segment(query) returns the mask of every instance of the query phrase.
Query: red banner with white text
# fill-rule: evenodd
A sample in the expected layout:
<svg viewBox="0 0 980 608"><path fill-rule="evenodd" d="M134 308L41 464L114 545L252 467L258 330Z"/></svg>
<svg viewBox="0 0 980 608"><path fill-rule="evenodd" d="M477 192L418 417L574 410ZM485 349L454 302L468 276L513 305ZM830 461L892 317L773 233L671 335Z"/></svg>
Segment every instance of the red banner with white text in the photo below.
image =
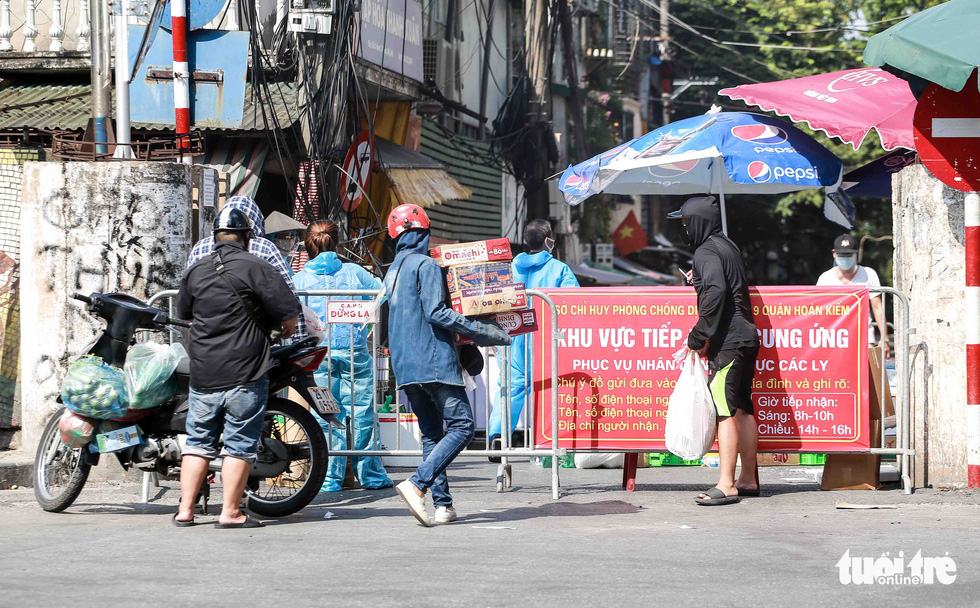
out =
<svg viewBox="0 0 980 608"><path fill-rule="evenodd" d="M692 288L668 287L634 287L626 288L543 289L557 304L559 329L566 333L558 343L559 444L560 448L607 450L664 449L664 428L668 399L681 370L672 357L684 344L697 319L696 297ZM752 308L761 343L752 390L761 451L854 452L869 449L868 361L869 297L866 286L819 287L782 286L751 289ZM551 310L535 297L541 328L532 341L534 392L535 446L550 447L552 439L551 389L552 385Z"/></svg>

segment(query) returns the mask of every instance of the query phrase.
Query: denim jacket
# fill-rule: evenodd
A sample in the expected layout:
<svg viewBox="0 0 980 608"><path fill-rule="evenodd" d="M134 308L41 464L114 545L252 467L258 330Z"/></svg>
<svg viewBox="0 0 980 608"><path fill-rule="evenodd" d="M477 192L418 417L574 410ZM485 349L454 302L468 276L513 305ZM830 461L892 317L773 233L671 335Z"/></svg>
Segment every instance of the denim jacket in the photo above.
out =
<svg viewBox="0 0 980 608"><path fill-rule="evenodd" d="M446 285L441 269L428 254L429 231L411 230L402 234L396 242L396 256L385 277L385 285L389 298L388 332L392 368L399 388L411 384L438 383L460 386L464 385L456 346L454 332L469 337L478 345L510 344L510 338L502 329L466 318L446 306Z"/></svg>
<svg viewBox="0 0 980 608"><path fill-rule="evenodd" d="M336 252L329 251L321 253L305 265L303 270L292 277L297 290L378 290L382 282L357 264L340 262ZM366 324L348 325L338 324L330 327L329 340L325 338L322 345L339 350L347 350L351 348L351 337L353 336L355 350L366 349L369 328ZM336 300L371 300L369 296L318 296L310 296L307 305L323 319L327 319L327 301L331 299Z"/></svg>

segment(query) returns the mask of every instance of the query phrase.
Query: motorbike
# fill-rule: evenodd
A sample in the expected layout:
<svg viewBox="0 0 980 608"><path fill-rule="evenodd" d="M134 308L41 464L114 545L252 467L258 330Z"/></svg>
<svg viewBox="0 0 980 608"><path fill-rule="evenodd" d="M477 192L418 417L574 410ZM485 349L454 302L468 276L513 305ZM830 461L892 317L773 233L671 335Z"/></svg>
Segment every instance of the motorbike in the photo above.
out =
<svg viewBox="0 0 980 608"><path fill-rule="evenodd" d="M318 346L316 336L295 343L270 348L276 366L269 372L269 396L257 457L252 466L243 501L244 507L261 516L282 517L297 512L309 504L320 490L327 469L328 445L319 423L307 409L298 403L275 395L290 387L331 424L343 427L336 415L340 411L328 388L317 388L313 375L330 350ZM184 357L173 374L178 387L176 396L152 409L128 411L125 416L113 421L138 426L139 443L105 455L99 452L95 432L87 445L73 448L64 442L58 425L66 407L59 407L44 429L35 457L34 488L36 500L48 512L62 512L78 498L92 467L98 465L102 456L115 456L125 471L133 468L170 477L179 476L182 453L181 448L189 405L189 359ZM137 332L179 332L176 327L190 327L189 323L170 318L168 313L123 293L93 293L89 296L74 294L73 298L87 305L87 311L105 321L104 331L87 351L114 367L123 368L129 347L136 344ZM207 479L197 496L206 514L210 485ZM210 472L221 471L221 457L210 462Z"/></svg>

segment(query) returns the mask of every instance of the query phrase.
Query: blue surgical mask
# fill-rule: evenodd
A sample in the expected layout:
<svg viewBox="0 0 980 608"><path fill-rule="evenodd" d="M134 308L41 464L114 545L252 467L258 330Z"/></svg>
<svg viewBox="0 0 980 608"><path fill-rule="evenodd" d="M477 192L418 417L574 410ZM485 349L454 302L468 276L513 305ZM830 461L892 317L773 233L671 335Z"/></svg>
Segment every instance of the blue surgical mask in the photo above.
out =
<svg viewBox="0 0 980 608"><path fill-rule="evenodd" d="M843 270L850 270L856 263L856 256L843 256L843 257L834 255L834 258L837 265Z"/></svg>

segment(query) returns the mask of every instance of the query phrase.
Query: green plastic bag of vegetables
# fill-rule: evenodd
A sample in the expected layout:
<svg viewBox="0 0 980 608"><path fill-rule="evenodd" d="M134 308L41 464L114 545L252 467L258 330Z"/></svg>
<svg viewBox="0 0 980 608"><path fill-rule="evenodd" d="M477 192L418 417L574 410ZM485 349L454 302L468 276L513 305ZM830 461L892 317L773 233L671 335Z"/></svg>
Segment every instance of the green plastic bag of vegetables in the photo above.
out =
<svg viewBox="0 0 980 608"><path fill-rule="evenodd" d="M181 344L165 345L150 343L134 345L128 352L124 368L127 393L130 409L147 409L159 406L171 399L177 393L178 385L173 375L181 359L187 356L184 348Z"/></svg>
<svg viewBox="0 0 980 608"><path fill-rule="evenodd" d="M87 355L73 362L62 385L62 400L67 408L85 417L100 419L116 418L125 415L128 407L124 375L122 371L106 364L102 358L92 355Z"/></svg>

